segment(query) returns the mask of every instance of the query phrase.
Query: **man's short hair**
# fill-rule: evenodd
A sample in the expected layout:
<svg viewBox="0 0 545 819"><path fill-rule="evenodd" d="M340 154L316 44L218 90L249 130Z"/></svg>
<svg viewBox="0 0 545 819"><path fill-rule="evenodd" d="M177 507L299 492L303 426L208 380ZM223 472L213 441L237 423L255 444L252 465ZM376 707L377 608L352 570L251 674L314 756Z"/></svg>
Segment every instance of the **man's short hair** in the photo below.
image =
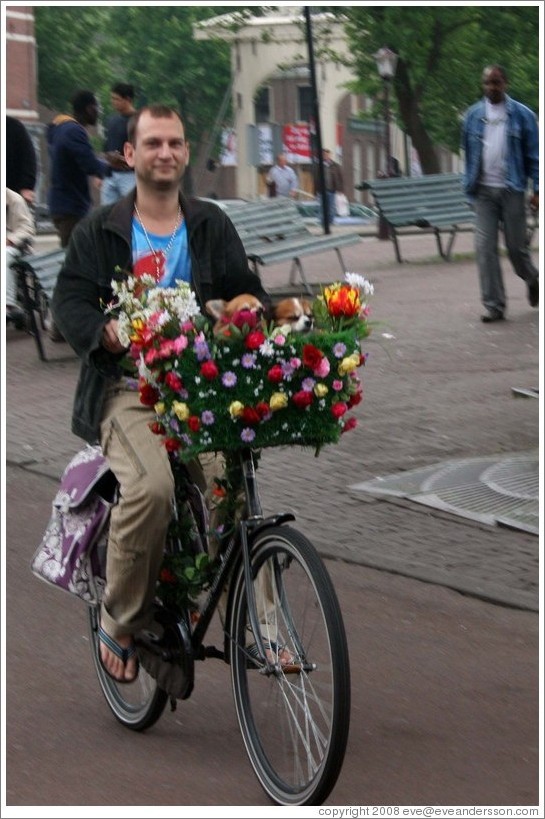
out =
<svg viewBox="0 0 545 819"><path fill-rule="evenodd" d="M130 117L127 128L127 138L130 143L135 145L135 141L138 122L143 113L147 113L153 118L170 118L175 117L179 119L183 126L183 121L179 112L174 108L161 104L152 104L143 107Z"/></svg>
<svg viewBox="0 0 545 819"><path fill-rule="evenodd" d="M76 92L72 97L71 102L74 113L79 114L83 113L89 105L96 105L98 102L95 93L87 89L83 89Z"/></svg>
<svg viewBox="0 0 545 819"><path fill-rule="evenodd" d="M133 85L128 83L118 82L111 87L111 92L116 94L124 99L128 99L133 101L135 93Z"/></svg>
<svg viewBox="0 0 545 819"><path fill-rule="evenodd" d="M508 78L507 73L504 67L498 64L488 64L483 70L483 77L491 71L496 69L500 73L505 83L508 83Z"/></svg>

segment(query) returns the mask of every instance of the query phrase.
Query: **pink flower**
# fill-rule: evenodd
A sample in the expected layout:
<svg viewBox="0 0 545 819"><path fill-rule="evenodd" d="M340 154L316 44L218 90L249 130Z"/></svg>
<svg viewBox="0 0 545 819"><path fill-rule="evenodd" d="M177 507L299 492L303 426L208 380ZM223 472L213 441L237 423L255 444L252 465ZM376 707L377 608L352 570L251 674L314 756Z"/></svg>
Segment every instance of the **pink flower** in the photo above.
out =
<svg viewBox="0 0 545 819"><path fill-rule="evenodd" d="M324 356L321 360L318 366L313 370L315 377L325 378L329 374L330 370L330 364L328 359Z"/></svg>

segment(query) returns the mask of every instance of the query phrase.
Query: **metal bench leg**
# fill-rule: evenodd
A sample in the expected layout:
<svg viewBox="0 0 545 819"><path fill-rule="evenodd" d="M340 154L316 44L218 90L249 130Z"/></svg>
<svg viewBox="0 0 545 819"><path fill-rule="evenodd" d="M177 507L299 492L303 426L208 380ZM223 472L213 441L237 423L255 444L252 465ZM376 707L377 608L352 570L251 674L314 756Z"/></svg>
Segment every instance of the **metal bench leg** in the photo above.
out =
<svg viewBox="0 0 545 819"><path fill-rule="evenodd" d="M446 249L443 249L441 234L440 230L436 228L434 232L435 232L436 239L439 253L444 260L450 261L451 252L454 241L456 234L456 229L455 229L449 233L449 240Z"/></svg>
<svg viewBox="0 0 545 819"><path fill-rule="evenodd" d="M400 250L397 233L395 229L390 225L390 230L392 238L394 245L396 256L398 263L404 262L401 256Z"/></svg>
<svg viewBox="0 0 545 819"><path fill-rule="evenodd" d="M297 257L295 257L292 262L289 278L289 282L290 286L294 286L296 282L295 281L295 272L298 270L302 282L304 287L307 294L311 296L313 295L313 291L308 283L306 278L304 272L300 259Z"/></svg>

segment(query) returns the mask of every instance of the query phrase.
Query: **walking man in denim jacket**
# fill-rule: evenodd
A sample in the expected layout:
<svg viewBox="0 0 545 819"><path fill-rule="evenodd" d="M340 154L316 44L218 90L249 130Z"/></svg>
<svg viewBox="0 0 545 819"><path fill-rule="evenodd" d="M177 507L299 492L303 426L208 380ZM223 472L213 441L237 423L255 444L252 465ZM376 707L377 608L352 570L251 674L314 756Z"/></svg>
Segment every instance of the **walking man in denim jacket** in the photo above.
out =
<svg viewBox="0 0 545 819"><path fill-rule="evenodd" d="M525 198L529 179L534 187L529 206L537 211L539 203L539 150L537 121L534 112L506 94L507 78L505 70L501 66L491 65L484 69L482 78L484 97L467 110L462 131L462 147L465 152L465 166L464 183L465 191L475 208L476 218L476 250L480 281L481 299L486 311L481 317L483 322L494 322L504 319L506 299L498 251L498 235L501 224L509 258L517 275L526 282L529 304L537 308L539 301L538 271L532 261L527 242Z"/></svg>

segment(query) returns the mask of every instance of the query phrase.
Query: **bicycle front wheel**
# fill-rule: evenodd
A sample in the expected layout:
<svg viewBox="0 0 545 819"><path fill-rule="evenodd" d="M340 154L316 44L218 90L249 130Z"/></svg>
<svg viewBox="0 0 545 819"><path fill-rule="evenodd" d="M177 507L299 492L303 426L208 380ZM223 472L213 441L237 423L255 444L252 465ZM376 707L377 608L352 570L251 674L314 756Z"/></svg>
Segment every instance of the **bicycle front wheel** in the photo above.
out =
<svg viewBox="0 0 545 819"><path fill-rule="evenodd" d="M284 525L264 530L256 536L251 549L252 576L261 635L254 635L249 624L247 593L243 569L238 573L233 590L231 628L231 673L237 717L249 758L262 786L273 801L282 805L320 805L336 783L343 762L348 736L350 712L350 679L347 643L341 612L331 580L314 546L300 533ZM261 638L270 663L261 661L255 645Z"/></svg>
<svg viewBox="0 0 545 819"><path fill-rule="evenodd" d="M140 663L139 672L134 682L120 684L107 674L100 661L100 643L98 635L100 606L89 606L89 618L91 647L94 664L101 688L107 702L116 719L128 728L137 731L142 731L153 725L160 717L166 704L168 697L167 693L159 687L155 679L148 674Z"/></svg>

